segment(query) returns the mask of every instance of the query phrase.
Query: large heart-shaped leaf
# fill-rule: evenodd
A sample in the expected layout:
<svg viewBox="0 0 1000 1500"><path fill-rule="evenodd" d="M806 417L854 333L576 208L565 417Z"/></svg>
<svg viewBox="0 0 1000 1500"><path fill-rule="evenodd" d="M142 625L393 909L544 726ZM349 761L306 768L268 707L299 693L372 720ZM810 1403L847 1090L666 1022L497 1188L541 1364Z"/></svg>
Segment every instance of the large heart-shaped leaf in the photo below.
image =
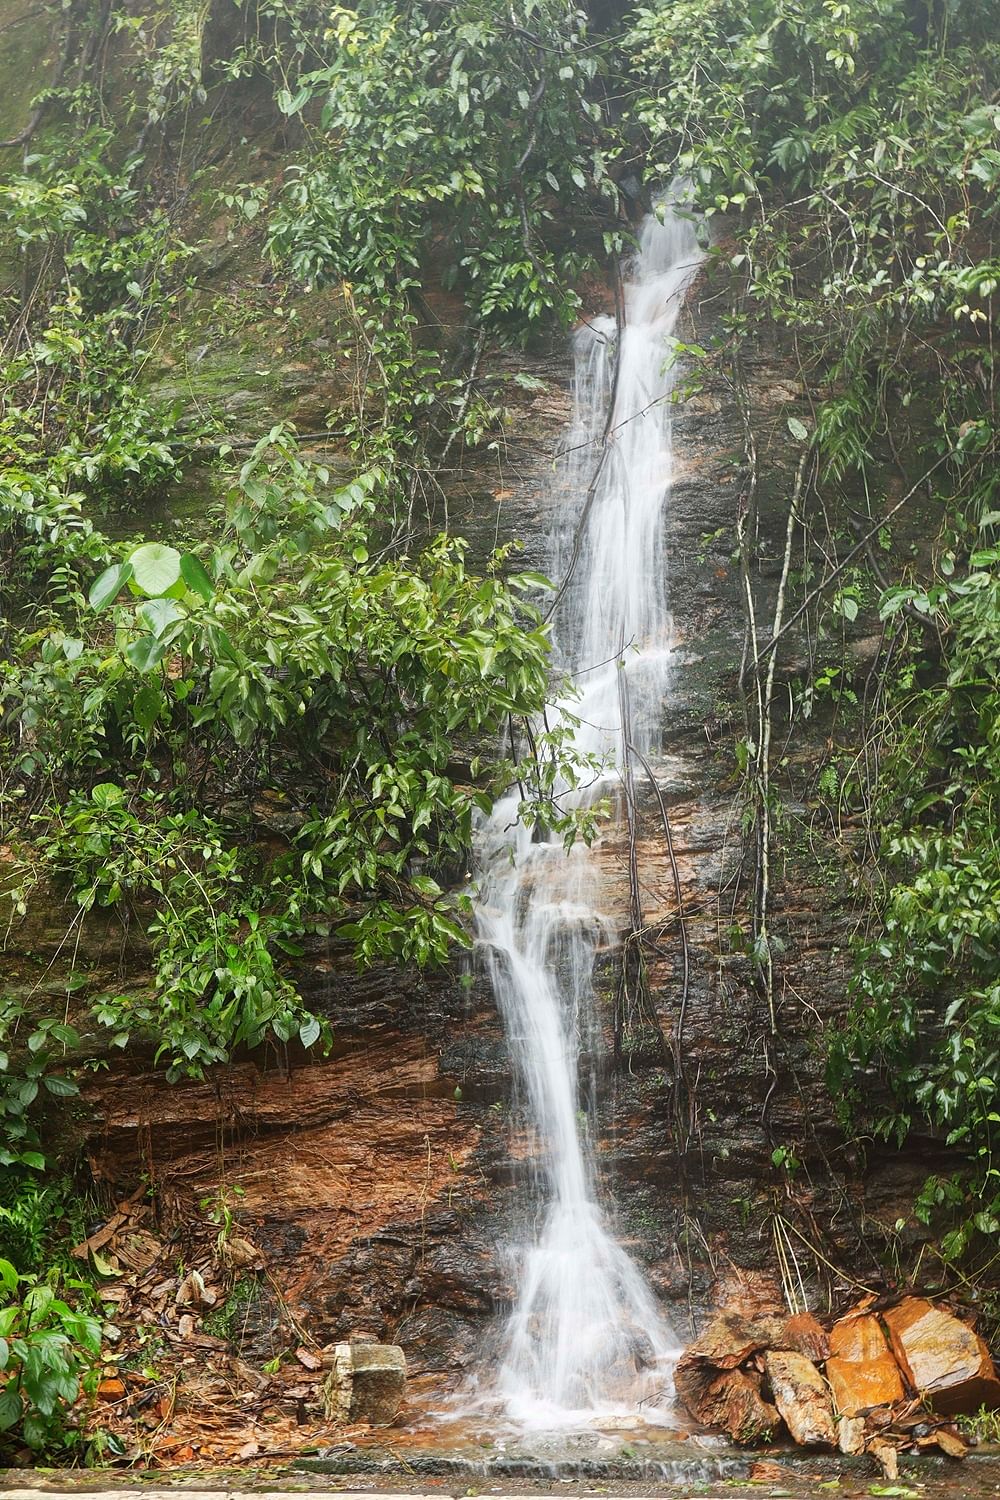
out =
<svg viewBox="0 0 1000 1500"><path fill-rule="evenodd" d="M159 543L146 543L135 550L130 557L134 581L141 591L151 597L162 596L181 580L180 554L176 549Z"/></svg>
<svg viewBox="0 0 1000 1500"><path fill-rule="evenodd" d="M22 1415L23 1407L23 1402L17 1391L7 1387L0 1396L0 1431L6 1431L16 1423Z"/></svg>
<svg viewBox="0 0 1000 1500"><path fill-rule="evenodd" d="M47 1091L56 1097L67 1097L74 1096L79 1093L79 1088L76 1083L60 1075L46 1075L42 1081Z"/></svg>
<svg viewBox="0 0 1000 1500"><path fill-rule="evenodd" d="M310 1016L300 1024L299 1033L300 1041L304 1047L310 1047L319 1039L322 1029L321 1024L315 1016Z"/></svg>
<svg viewBox="0 0 1000 1500"><path fill-rule="evenodd" d="M107 810L113 806L120 805L124 799L124 790L114 782L103 782L94 786L91 792L91 797L96 806L102 810Z"/></svg>

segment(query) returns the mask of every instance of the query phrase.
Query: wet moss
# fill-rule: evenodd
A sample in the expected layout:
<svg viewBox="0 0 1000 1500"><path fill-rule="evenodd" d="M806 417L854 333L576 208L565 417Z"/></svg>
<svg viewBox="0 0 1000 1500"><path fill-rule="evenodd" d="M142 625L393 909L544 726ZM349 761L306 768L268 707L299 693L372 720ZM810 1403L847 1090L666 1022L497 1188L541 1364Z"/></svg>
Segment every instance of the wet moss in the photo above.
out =
<svg viewBox="0 0 1000 1500"><path fill-rule="evenodd" d="M39 15L38 7L29 0L20 0L4 8L3 24L0 28L0 139L14 138L23 130L30 118L32 99L46 86L55 67L57 47L56 35Z"/></svg>

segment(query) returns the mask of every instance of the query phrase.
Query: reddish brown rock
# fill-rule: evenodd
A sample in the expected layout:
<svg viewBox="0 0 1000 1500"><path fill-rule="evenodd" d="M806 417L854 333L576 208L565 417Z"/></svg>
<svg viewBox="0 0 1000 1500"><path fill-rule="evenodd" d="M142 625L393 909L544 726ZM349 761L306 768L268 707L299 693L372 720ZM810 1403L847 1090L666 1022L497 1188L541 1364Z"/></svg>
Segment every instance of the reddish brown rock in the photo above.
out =
<svg viewBox="0 0 1000 1500"><path fill-rule="evenodd" d="M877 1318L873 1315L865 1313L849 1313L834 1324L829 1335L830 1354L851 1362L862 1362L876 1359L887 1354L888 1350L884 1334Z"/></svg>
<svg viewBox="0 0 1000 1500"><path fill-rule="evenodd" d="M837 1439L829 1390L820 1372L808 1358L796 1351L772 1351L765 1354L765 1366L777 1409L795 1441L804 1446L836 1446Z"/></svg>
<svg viewBox="0 0 1000 1500"><path fill-rule="evenodd" d="M826 1364L826 1375L838 1413L849 1418L873 1407L891 1404L902 1399L904 1392L897 1364L888 1348L879 1322L873 1315L848 1315L836 1323L830 1333L830 1356Z"/></svg>
<svg viewBox="0 0 1000 1500"><path fill-rule="evenodd" d="M950 1457L962 1460L967 1454L969 1445L957 1428L941 1427L933 1435L937 1446Z"/></svg>
<svg viewBox="0 0 1000 1500"><path fill-rule="evenodd" d="M784 1320L786 1316L786 1305L780 1281L774 1274L757 1269L753 1270L730 1264L724 1268L712 1288L713 1304L729 1313L740 1313L747 1321L759 1322L762 1318Z"/></svg>
<svg viewBox="0 0 1000 1500"><path fill-rule="evenodd" d="M441 1246L422 1233L421 1223L458 1193L460 1174L481 1139L475 1126L464 1119L448 1085L440 1080L438 1061L422 1038L388 1034L339 1044L336 1058L287 1070L248 1061L235 1062L217 1076L166 1084L162 1076L109 1072L93 1080L87 1099L104 1124L90 1157L95 1174L101 1182L134 1184L144 1172L155 1180L161 1204L182 1193L196 1201L217 1191L221 1140L226 1143L226 1185L239 1191L239 1230L222 1252L231 1269L271 1263L292 1313L316 1337L334 1342L337 1335L367 1325L382 1339L394 1333L403 1291L420 1264L426 1299L455 1310L457 1293L451 1283L439 1298L434 1281L438 1256L447 1252L458 1237L446 1232ZM469 1262L468 1281L491 1290L497 1273L492 1265L481 1269Z"/></svg>
<svg viewBox="0 0 1000 1500"><path fill-rule="evenodd" d="M983 1405L992 1409L1000 1406L1000 1384L985 1343L969 1326L943 1308L920 1298L907 1298L885 1313L885 1320L896 1359L913 1388L937 1410L944 1413L973 1412Z"/></svg>
<svg viewBox="0 0 1000 1500"><path fill-rule="evenodd" d="M775 1347L785 1350L791 1350L803 1355L815 1363L825 1361L831 1353L828 1333L810 1312L804 1312L788 1318L785 1322L782 1331L780 1341Z"/></svg>
<svg viewBox="0 0 1000 1500"><path fill-rule="evenodd" d="M725 1431L738 1442L748 1443L769 1440L779 1423L779 1412L761 1396L761 1377L756 1372L737 1369L720 1371L688 1351L681 1358L675 1372L675 1388L678 1399L691 1416L707 1427Z"/></svg>
<svg viewBox="0 0 1000 1500"><path fill-rule="evenodd" d="M780 1324L775 1318L765 1317L751 1320L741 1313L727 1309L716 1316L686 1352L685 1356L700 1360L718 1370L730 1370L741 1364L753 1354L768 1347L780 1337Z"/></svg>

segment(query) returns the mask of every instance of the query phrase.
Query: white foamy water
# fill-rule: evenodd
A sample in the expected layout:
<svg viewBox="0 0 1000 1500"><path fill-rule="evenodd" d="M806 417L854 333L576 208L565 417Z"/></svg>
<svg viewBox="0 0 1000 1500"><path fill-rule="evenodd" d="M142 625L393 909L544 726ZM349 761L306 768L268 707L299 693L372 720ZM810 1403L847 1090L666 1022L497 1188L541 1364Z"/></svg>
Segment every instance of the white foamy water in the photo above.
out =
<svg viewBox="0 0 1000 1500"><path fill-rule="evenodd" d="M597 949L616 941L614 925L602 911L592 855L581 843L567 854L558 837L540 838L518 820L516 792L498 802L478 833L477 940L485 953L533 1134L539 1208L526 1242L517 1247L517 1299L506 1328L494 1395L519 1425L551 1428L635 1413L652 1420L669 1403L676 1344L641 1273L617 1240L600 1204L581 1091L580 1044L600 1045L591 984ZM582 721L573 736L579 750L601 756L607 768L595 785L565 794L579 803L615 791L625 768L622 703L629 702L629 740L644 755L655 754L671 668L672 632L667 602L664 524L672 471L670 395L674 381L672 336L688 285L702 256L692 224L668 207L662 222L650 215L624 285L624 318L619 342L615 319L600 318L578 331L566 505L556 524L552 576L569 580L554 621L555 663L574 679L580 695L567 708Z"/></svg>

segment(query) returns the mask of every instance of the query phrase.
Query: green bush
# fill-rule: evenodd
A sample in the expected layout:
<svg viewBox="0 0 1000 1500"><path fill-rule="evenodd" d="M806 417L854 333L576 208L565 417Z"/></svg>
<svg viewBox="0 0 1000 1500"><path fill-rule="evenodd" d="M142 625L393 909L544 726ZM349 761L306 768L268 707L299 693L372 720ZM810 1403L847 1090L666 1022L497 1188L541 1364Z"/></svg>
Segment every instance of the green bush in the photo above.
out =
<svg viewBox="0 0 1000 1500"><path fill-rule="evenodd" d="M42 1279L32 1274L20 1274L9 1261L0 1260L0 1382L0 1447L23 1443L35 1453L52 1455L70 1450L85 1441L85 1435L70 1414L81 1394L94 1393L101 1342L101 1325L94 1316L75 1310L58 1292L63 1288L69 1292L86 1290L83 1283Z"/></svg>

